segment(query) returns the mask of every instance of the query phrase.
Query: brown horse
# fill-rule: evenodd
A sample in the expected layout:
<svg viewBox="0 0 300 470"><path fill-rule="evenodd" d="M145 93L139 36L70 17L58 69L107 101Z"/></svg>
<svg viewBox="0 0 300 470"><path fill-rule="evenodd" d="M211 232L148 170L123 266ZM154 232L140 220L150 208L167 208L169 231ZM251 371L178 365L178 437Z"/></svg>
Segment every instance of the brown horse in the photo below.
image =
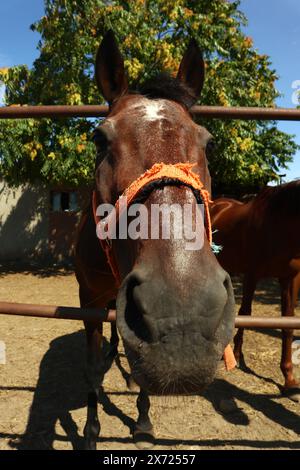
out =
<svg viewBox="0 0 300 470"><path fill-rule="evenodd" d="M211 215L213 228L217 231L214 235L214 241L223 247L218 256L219 263L232 274L244 274L242 303L239 311L239 315L250 315L253 297L258 280L263 278L272 277L278 278L281 289L281 310L283 316L293 316L299 288L300 270L300 180L274 187L266 187L254 198L246 203L224 198L216 199L211 205ZM285 381L282 391L293 400L300 401L300 390L293 374L292 353L293 330L282 330L282 345L281 368ZM242 349L243 337L243 329L239 329L234 339L235 346L234 351L237 361L243 361Z"/></svg>
<svg viewBox="0 0 300 470"><path fill-rule="evenodd" d="M97 238L92 203L83 216L76 251L76 273L80 288L81 306L106 307L116 302L117 327L124 344L126 353L134 380L141 388L137 403L139 415L134 436L136 440L153 440L152 426L148 414L150 405L148 394L188 394L200 391L213 380L218 363L226 346L232 338L234 323L234 299L230 277L220 266L205 234L203 248L196 250L187 250L184 241L176 239L173 235L168 239L113 239L111 248L120 277L119 289ZM206 150L212 137L208 131L194 123L188 111L199 95L204 81L204 63L196 42L191 42L181 62L177 78L163 75L146 83L139 92L129 92L122 58L112 32L108 32L101 43L96 60L96 78L99 89L110 105L108 117L95 131L94 136L97 152L95 171L95 194L98 203L116 203L117 199L130 184L157 162L194 164L193 171L201 180L206 190L210 191L210 178L206 157ZM101 353L102 324L85 322L87 341L87 357L89 385L87 424L84 431L86 449L95 449L100 427L97 412L97 399L105 368L105 359ZM187 185L173 179L164 178L143 188L143 205L150 210L153 204L190 204L196 207L199 195ZM118 336L114 333L111 341L115 351Z"/></svg>

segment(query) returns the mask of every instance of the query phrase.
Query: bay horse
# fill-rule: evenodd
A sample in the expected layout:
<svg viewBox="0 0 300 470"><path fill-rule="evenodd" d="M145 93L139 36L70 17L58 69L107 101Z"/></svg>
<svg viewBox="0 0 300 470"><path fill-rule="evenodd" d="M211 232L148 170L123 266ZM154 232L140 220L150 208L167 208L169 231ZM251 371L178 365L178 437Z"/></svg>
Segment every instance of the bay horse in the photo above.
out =
<svg viewBox="0 0 300 470"><path fill-rule="evenodd" d="M241 306L239 311L239 315L251 315L253 296L259 279L273 277L278 278L281 291L281 312L283 316L293 316L298 294L300 274L300 239L299 235L300 223L300 179L274 187L267 187L263 189L252 199L245 203L233 199L225 198L216 199L211 205L210 209L215 242L222 247L218 257L220 263L230 274L243 274L243 290ZM299 386L293 374L292 353L293 330L282 330L282 350L280 367L284 377L283 394L295 401L300 401L300 391ZM243 336L244 330L240 327L234 339L234 352L237 362L244 361L242 352Z"/></svg>
<svg viewBox="0 0 300 470"><path fill-rule="evenodd" d="M113 33L109 31L104 37L96 56L95 75L98 88L109 105L109 115L94 131L94 140L96 148L95 177L93 200L82 216L76 248L75 264L81 305L87 307L112 307L116 303L117 328L124 345L133 378L140 388L137 404L139 414L134 435L135 442L154 442L152 427L148 414L150 405L149 393L162 395L199 393L212 381L224 350L233 336L234 320L234 298L230 277L217 262L206 233L209 220L203 217L204 243L200 250L187 250L184 240L159 238L114 239L109 242L109 257L102 248L96 235L95 200L97 206L103 203L116 204L120 195L143 175L154 172L157 162L173 171L189 174L200 181L204 190L201 194L181 179L163 177L143 186L137 197L150 212L151 206L157 204L190 204L196 206L210 190L210 178L206 156L206 150L212 137L206 129L197 125L188 111L200 94L204 80L204 61L195 40L191 41L182 59L176 79L164 74L145 83L139 91L129 91L123 60ZM105 368L105 359L101 350L102 336L102 324L85 321L87 343L87 372L89 384L87 419L84 431L86 449L95 449L100 427L97 411L98 396ZM117 335L112 327L111 347L116 351ZM118 283L113 271L119 274Z"/></svg>

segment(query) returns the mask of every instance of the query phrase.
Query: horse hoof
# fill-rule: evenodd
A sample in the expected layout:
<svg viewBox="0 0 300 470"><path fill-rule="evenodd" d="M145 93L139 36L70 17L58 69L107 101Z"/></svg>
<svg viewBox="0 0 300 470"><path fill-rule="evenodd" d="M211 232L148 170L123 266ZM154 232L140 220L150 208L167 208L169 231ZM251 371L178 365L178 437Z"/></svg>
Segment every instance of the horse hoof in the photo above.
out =
<svg viewBox="0 0 300 470"><path fill-rule="evenodd" d="M87 440L84 444L84 450L97 450L96 446L96 442L89 442L91 441L87 442Z"/></svg>
<svg viewBox="0 0 300 470"><path fill-rule="evenodd" d="M153 431L151 430L145 432L145 431L136 430L134 433L133 439L136 447L141 450L149 450L153 448L155 444L155 439Z"/></svg>
<svg viewBox="0 0 300 470"><path fill-rule="evenodd" d="M300 388L298 387L293 387L291 388L283 388L282 390L282 394L283 396L288 398L292 401L298 403L300 402Z"/></svg>

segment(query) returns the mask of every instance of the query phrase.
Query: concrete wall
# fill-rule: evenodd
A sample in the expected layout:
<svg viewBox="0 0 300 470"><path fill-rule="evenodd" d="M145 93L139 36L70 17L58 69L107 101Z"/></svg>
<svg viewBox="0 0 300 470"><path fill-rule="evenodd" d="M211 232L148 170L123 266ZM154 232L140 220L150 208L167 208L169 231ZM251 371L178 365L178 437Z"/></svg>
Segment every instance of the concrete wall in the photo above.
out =
<svg viewBox="0 0 300 470"><path fill-rule="evenodd" d="M16 188L9 188L6 183L0 180L0 260L15 260L19 259L23 261L31 259L37 259L47 257L48 247L49 221L49 189L41 185L23 185Z"/></svg>
<svg viewBox="0 0 300 470"><path fill-rule="evenodd" d="M74 246L77 234L77 227L80 220L81 210L90 202L91 192L87 187L76 191L78 207L77 211L58 211L50 210L50 188L45 185L23 185L16 188L10 188L7 184L0 180L0 262L19 260L23 262L32 261L41 262L49 260L61 263L72 261L74 251ZM72 188L55 188L55 191L62 191L73 192Z"/></svg>

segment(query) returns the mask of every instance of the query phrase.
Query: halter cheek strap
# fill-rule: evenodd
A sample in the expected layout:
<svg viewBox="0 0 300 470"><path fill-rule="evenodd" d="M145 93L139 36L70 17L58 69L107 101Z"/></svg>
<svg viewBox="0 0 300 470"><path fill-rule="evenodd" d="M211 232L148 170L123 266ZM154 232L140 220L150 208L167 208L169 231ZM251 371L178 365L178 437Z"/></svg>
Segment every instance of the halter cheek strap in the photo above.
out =
<svg viewBox="0 0 300 470"><path fill-rule="evenodd" d="M124 210L127 210L130 205L138 195L143 188L149 183L167 178L182 182L184 184L189 186L198 191L204 206L205 223L207 238L210 244L212 244L212 232L209 208L210 197L208 192L205 188L198 175L192 171L194 164L188 163L167 164L161 163L155 163L152 167L131 183L118 200L115 205L115 220L119 220ZM101 246L106 255L107 260L115 279L118 288L121 283L121 279L118 267L113 252L110 238L103 239L99 238ZM228 345L224 352L224 359L227 371L236 365L231 347ZM92 200L94 218L96 226L103 221L97 214L98 200L96 191L93 191ZM110 220L110 215L105 219L105 223L109 226ZM125 200L126 204L120 204L120 200Z"/></svg>
<svg viewBox="0 0 300 470"><path fill-rule="evenodd" d="M111 240L108 238L103 239L99 237L99 241L102 249L106 256L107 261L110 267L112 273L116 282L116 286L118 289L121 283L121 280L118 267L113 254ZM99 223L102 223L102 219L97 214L97 208L99 204L97 199L97 195L96 191L93 191L92 196L92 205L94 218L96 226L97 227ZM108 221L105 222L108 224Z"/></svg>

